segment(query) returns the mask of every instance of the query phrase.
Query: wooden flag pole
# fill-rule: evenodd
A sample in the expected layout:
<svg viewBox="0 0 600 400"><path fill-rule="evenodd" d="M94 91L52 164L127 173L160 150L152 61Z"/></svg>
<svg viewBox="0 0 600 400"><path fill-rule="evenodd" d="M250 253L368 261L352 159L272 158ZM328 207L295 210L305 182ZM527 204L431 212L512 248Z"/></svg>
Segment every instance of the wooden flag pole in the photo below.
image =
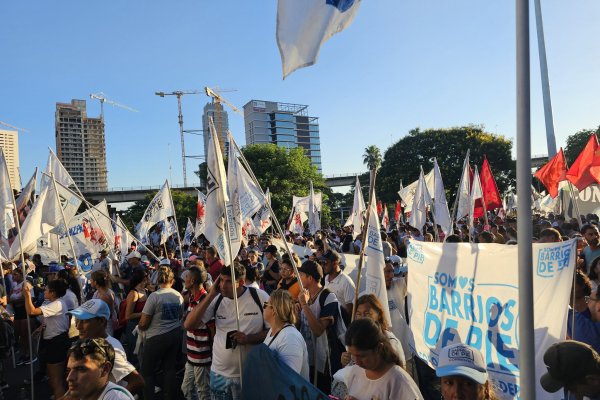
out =
<svg viewBox="0 0 600 400"><path fill-rule="evenodd" d="M361 249L359 259L353 305L351 320L353 321L355 317L357 306L357 302L359 293L362 269L364 264L364 256L366 248L366 244L368 240L368 234L370 217L372 205L375 196L374 196L376 177L376 170L370 170L370 182L371 184L369 194L369 199L367 208L366 213L366 222L363 227Z"/></svg>

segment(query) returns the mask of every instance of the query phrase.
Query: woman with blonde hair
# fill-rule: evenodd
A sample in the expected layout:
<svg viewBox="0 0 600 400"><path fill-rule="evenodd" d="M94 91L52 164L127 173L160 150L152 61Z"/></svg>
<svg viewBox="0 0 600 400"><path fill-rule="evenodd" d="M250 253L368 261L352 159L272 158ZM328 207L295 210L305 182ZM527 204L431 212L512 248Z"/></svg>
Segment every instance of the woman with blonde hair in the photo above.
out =
<svg viewBox="0 0 600 400"><path fill-rule="evenodd" d="M162 265L157 271L157 282L160 288L149 295L144 305L138 326L140 330L144 332L145 336L141 369L141 373L145 381L144 392L144 399L153 399L156 379L154 375L162 364L164 398L168 400L177 398L176 365L177 354L181 351L182 332L183 300L181 294L172 288L174 281L174 274L170 267Z"/></svg>
<svg viewBox="0 0 600 400"><path fill-rule="evenodd" d="M271 327L264 341L267 346L277 353L282 361L291 368L306 379L309 380L308 352L304 339L295 326L296 316L293 299L289 292L283 289L279 289L272 292L268 302L264 304L264 319Z"/></svg>

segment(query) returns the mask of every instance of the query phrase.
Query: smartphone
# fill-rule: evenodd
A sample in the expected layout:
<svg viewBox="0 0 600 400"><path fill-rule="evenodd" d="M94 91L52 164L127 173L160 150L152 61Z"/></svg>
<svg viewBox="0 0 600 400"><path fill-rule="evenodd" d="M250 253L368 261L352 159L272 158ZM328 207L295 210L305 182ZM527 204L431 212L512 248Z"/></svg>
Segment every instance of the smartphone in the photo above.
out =
<svg viewBox="0 0 600 400"><path fill-rule="evenodd" d="M227 333L226 338L226 349L235 349L237 345L237 343L234 338L233 340L233 335L239 331L235 330Z"/></svg>

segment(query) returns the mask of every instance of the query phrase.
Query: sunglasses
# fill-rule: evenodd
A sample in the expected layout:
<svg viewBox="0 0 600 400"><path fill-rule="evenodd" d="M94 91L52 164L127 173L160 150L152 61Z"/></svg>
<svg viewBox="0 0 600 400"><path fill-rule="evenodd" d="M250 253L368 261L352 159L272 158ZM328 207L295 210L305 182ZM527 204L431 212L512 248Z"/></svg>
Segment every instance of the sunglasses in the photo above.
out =
<svg viewBox="0 0 600 400"><path fill-rule="evenodd" d="M594 298L593 298L590 296L584 296L584 301L585 299L586 304L589 304L591 301L596 302L600 300L600 299Z"/></svg>
<svg viewBox="0 0 600 400"><path fill-rule="evenodd" d="M264 302L263 305L263 309L265 309L265 310L270 307L271 309L272 307L268 302Z"/></svg>
<svg viewBox="0 0 600 400"><path fill-rule="evenodd" d="M110 360L108 353L105 349L103 345L96 339L84 339L75 343L70 347L70 351L73 352L75 351L80 353L84 356L97 353L98 351L107 359L105 360Z"/></svg>

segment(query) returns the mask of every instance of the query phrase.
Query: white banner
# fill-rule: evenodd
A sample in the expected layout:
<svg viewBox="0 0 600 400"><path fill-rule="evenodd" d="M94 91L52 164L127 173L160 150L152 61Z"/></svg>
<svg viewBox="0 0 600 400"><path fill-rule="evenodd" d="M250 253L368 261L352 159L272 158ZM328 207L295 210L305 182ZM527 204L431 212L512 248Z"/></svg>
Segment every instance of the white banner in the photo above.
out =
<svg viewBox="0 0 600 400"><path fill-rule="evenodd" d="M518 399L519 381L519 339L518 332L519 310L517 246L509 246L496 244L430 243L411 241L408 248L408 297L411 329L415 340L416 354L434 368L438 361L439 350L446 345L458 342L466 343L480 350L487 364L491 382L500 399ZM550 345L566 337L567 310L575 262L576 240L557 243L533 244L535 352L537 399L561 399L563 395L546 393L539 384L539 379L546 369L543 360L543 354Z"/></svg>

